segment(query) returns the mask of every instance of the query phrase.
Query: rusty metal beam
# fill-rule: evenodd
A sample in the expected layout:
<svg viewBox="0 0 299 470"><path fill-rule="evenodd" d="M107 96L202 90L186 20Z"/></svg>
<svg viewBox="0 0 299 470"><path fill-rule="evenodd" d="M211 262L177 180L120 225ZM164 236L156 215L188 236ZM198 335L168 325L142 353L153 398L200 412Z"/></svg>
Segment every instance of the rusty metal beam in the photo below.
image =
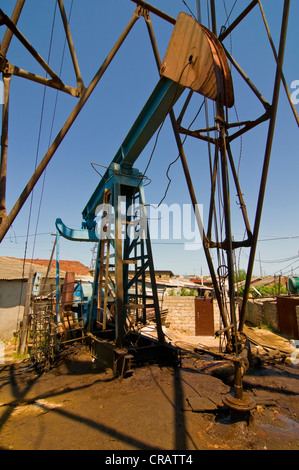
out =
<svg viewBox="0 0 299 470"><path fill-rule="evenodd" d="M56 80L45 78L36 74L29 72L11 64L7 60L4 66L4 73L6 73L26 79L55 89L61 91L70 95L74 97L78 97L82 96L82 88L80 89L65 85L56 81ZM1 62L0 67L1 69Z"/></svg>
<svg viewBox="0 0 299 470"><path fill-rule="evenodd" d="M210 204L208 221L207 230L207 237L209 241L209 242L211 248L211 239L212 229L213 219L216 219L215 211L215 199L216 183L218 167L219 154L217 145L216 147L215 145L215 150L213 167L211 170L211 189ZM215 221L215 226L216 224L216 220Z"/></svg>
<svg viewBox="0 0 299 470"><path fill-rule="evenodd" d="M242 69L236 61L226 49L223 45L224 49L227 57L238 72L257 97L261 102L266 110L270 109L270 105L267 101L259 91L247 75Z"/></svg>
<svg viewBox="0 0 299 470"><path fill-rule="evenodd" d="M221 32L219 36L219 40L222 42L235 28L247 15L257 4L258 2L258 0L253 0L245 9L236 19L225 31Z"/></svg>
<svg viewBox="0 0 299 470"><path fill-rule="evenodd" d="M175 25L176 21L177 20L153 6L142 0L130 0L134 3L135 3L140 6L144 9L149 11L153 13L159 17L174 25Z"/></svg>
<svg viewBox="0 0 299 470"><path fill-rule="evenodd" d="M230 142L239 137L243 134L247 132L263 122L269 120L271 115L271 111L268 109L264 114L255 120L253 121L249 121L245 124L243 128L233 134L230 135L227 140ZM241 122L240 125L244 125Z"/></svg>
<svg viewBox="0 0 299 470"><path fill-rule="evenodd" d="M284 0L284 4L282 22L281 26L280 41L278 59L280 66L277 64L276 74L273 94L271 114L269 126L262 173L258 200L253 233L253 242L249 257L249 259L245 287L240 315L240 319L239 330L242 331L246 320L246 310L249 294L250 286L254 263L260 225L266 186L271 154L274 135L279 98L281 83L281 69L284 59L288 23L290 7L290 0Z"/></svg>
<svg viewBox="0 0 299 470"><path fill-rule="evenodd" d="M287 84L283 73L282 67L278 58L276 50L273 42L268 24L263 7L261 1L262 0L258 0L259 5L263 20L267 33L268 37L278 69L281 75L281 79L284 86L285 91L290 105L296 121L296 122L299 127L299 117L291 98L291 95Z"/></svg>
<svg viewBox="0 0 299 470"><path fill-rule="evenodd" d="M13 36L13 33L8 27L4 35L3 40L0 47L0 53L5 57L7 53L11 40ZM11 22L15 25L17 25L18 21L24 5L25 4L25 0L17 0L14 10L11 17Z"/></svg>
<svg viewBox="0 0 299 470"><path fill-rule="evenodd" d="M216 143L216 139L212 137L211 137L201 134L201 132L197 130L192 130L184 128L181 126L179 126L179 131L182 135L183 134L194 137L207 142L215 144Z"/></svg>
<svg viewBox="0 0 299 470"><path fill-rule="evenodd" d="M8 135L9 106L9 93L11 76L7 74L3 74L4 96L2 114L1 148L0 167L0 225L6 218L6 186L7 164ZM0 46L0 53L4 58L6 55L13 36L13 32L8 28L7 28ZM25 2L25 0L17 0L10 21L15 25L17 24Z"/></svg>
<svg viewBox="0 0 299 470"><path fill-rule="evenodd" d="M140 17L140 11L138 7L134 12L133 16L110 52L97 72L68 118L64 125L59 132L43 158L30 179L13 207L10 212L0 226L0 242L1 242L29 196L34 187L58 148L69 130L79 114L100 80L127 36L136 22Z"/></svg>
<svg viewBox="0 0 299 470"><path fill-rule="evenodd" d="M61 80L50 67L46 62L38 53L35 49L23 35L18 29L15 25L5 13L0 9L0 17L11 31L23 45L28 51L37 61L51 77L54 80L62 84Z"/></svg>
<svg viewBox="0 0 299 470"><path fill-rule="evenodd" d="M240 209L241 209L243 218L247 233L248 238L251 239L252 235L252 232L249 221L246 206L244 200L243 195L240 184L232 153L230 145L228 139L227 142L227 151L231 169L235 184L239 201Z"/></svg>
<svg viewBox="0 0 299 470"><path fill-rule="evenodd" d="M78 62L76 55L74 46L68 21L65 11L63 3L63 0L58 0L58 4L59 6L62 19L69 48L76 76L77 82L78 89L81 90L85 87L84 86Z"/></svg>
<svg viewBox="0 0 299 470"><path fill-rule="evenodd" d="M2 123L1 146L0 173L0 225L4 219L5 221L6 215L6 187L7 165L8 134L9 108L9 95L11 76L3 74L4 96L3 108L2 113Z"/></svg>
<svg viewBox="0 0 299 470"><path fill-rule="evenodd" d="M193 185L191 176L182 142L181 139L178 125L175 116L174 111L171 109L169 113L172 126L181 161L187 185L197 223L202 238L203 246L209 270L213 283L218 304L224 327L228 327L228 319L223 304L220 291L218 285L216 276L208 244L200 214L198 209L198 205L196 196ZM157 65L159 72L161 65L161 61L151 22L149 17L145 17L147 22L148 30L150 36ZM231 335L229 330L227 328L226 333L228 342L230 342Z"/></svg>
<svg viewBox="0 0 299 470"><path fill-rule="evenodd" d="M219 126L218 139L217 145L220 152L220 165L222 180L223 201L224 217L225 233L227 246L226 251L227 267L228 271L229 299L231 323L234 323L233 336L233 345L236 351L238 350L237 327L235 304L234 268L232 239L231 218L228 169L227 146L225 122L225 111L223 103L219 98L216 103L217 115L217 125ZM210 4L212 27L212 31L216 37L217 35L217 28L216 15L215 0L210 0ZM225 327L229 325L224 325Z"/></svg>

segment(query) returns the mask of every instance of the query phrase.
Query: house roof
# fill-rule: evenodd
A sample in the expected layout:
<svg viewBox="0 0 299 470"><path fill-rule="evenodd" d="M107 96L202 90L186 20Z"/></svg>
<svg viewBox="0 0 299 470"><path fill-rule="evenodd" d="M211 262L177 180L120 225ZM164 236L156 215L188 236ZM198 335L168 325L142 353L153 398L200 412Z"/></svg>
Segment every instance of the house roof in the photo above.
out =
<svg viewBox="0 0 299 470"><path fill-rule="evenodd" d="M89 268L78 261L60 260L59 263L59 269L64 272L73 272L77 275L79 275L88 276L90 273ZM47 269L49 264L49 260L37 259L33 259L35 260L25 260L30 263L32 262L35 265L42 266L46 268ZM56 270L56 262L54 259L51 264L51 270Z"/></svg>
<svg viewBox="0 0 299 470"><path fill-rule="evenodd" d="M157 285L166 287L167 288L176 288L183 287L191 289L198 289L199 287L204 290L213 290L209 287L200 285L197 283L181 278L176 278L172 279L166 280L157 279L156 282Z"/></svg>
<svg viewBox="0 0 299 470"><path fill-rule="evenodd" d="M28 279L31 268L35 272L40 272L45 275L47 271L49 263L49 260L26 260L25 266L23 260L11 257L0 257L0 279L7 280ZM64 274L67 271L74 272L78 276L89 276L89 269L85 266L79 262L75 261L68 261L62 260L59 264L60 268L60 272ZM51 270L50 268L49 277L51 278L56 277L56 262L52 260Z"/></svg>
<svg viewBox="0 0 299 470"><path fill-rule="evenodd" d="M251 285L254 286L258 287L259 286L274 285L274 284L279 282L279 276L276 276L276 277L272 275L272 276L253 278L251 280ZM280 280L281 283L287 282L288 277L286 276L282 276ZM242 281L237 283L239 287L244 286L246 281Z"/></svg>
<svg viewBox="0 0 299 470"><path fill-rule="evenodd" d="M40 272L46 275L47 268L41 266L37 266L33 264L26 262L24 268L24 273L23 270L23 260L18 259L9 257L0 257L0 280L15 280L28 279L31 267L33 270L33 272ZM51 277L55 276L55 272L51 271L50 276Z"/></svg>

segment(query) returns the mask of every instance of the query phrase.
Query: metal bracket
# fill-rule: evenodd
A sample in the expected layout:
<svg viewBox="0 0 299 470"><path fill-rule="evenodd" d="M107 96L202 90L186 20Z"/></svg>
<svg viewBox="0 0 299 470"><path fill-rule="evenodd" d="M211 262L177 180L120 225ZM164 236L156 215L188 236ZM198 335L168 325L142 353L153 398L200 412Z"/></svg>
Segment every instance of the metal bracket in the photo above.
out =
<svg viewBox="0 0 299 470"><path fill-rule="evenodd" d="M1 54L0 55L0 72L5 73L9 72L8 71L9 63L7 59Z"/></svg>

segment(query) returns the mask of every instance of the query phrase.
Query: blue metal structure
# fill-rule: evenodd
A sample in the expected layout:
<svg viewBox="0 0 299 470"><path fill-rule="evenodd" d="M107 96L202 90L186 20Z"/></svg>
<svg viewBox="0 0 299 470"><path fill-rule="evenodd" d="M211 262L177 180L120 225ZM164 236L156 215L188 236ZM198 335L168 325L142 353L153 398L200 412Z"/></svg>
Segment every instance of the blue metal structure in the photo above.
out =
<svg viewBox="0 0 299 470"><path fill-rule="evenodd" d="M56 226L60 234L67 239L75 241L88 241L93 242L98 241L95 232L95 211L97 206L103 202L104 189L113 184L113 180L115 173L120 172L123 176L127 174L128 180L131 178L136 178L139 173L133 166L140 154L183 92L184 88L169 79L162 77L156 87L115 156L83 210L82 215L82 226L81 230L74 230L66 227L60 219L56 219Z"/></svg>
<svg viewBox="0 0 299 470"><path fill-rule="evenodd" d="M99 243L97 259L95 270L93 292L90 308L90 312L94 311L95 306L98 301L101 251L103 247L96 231L96 210L99 205L103 204L105 192L110 191L112 195L111 203L116 210L116 216L115 227L119 224L118 214L121 210L118 206L118 198L129 197L130 203L137 192L140 196L143 206L145 203L142 180L142 174L136 169L132 167L144 148L181 95L185 88L167 78L162 77L109 166L82 212L82 227L78 230L71 229L63 224L61 219L56 219L56 228L59 234L68 240L95 242ZM116 329L116 336L119 344L123 344L124 326L126 322L126 315L123 311L128 297L127 291L129 284L127 279L125 279L124 272L129 272L123 266L123 247L115 240L115 274L117 278L115 285L115 300L117 314ZM142 267L142 274L146 268L151 268L151 282L155 283L151 250L147 242L146 253L150 252L149 258L146 265ZM156 319L159 325L159 311L157 297L155 301ZM92 331L94 326L93 322L94 314L90 313L89 331ZM160 325L158 332L161 342L164 338ZM127 264L134 262L127 259ZM114 243L109 239L108 244ZM124 285L128 284L124 292Z"/></svg>
<svg viewBox="0 0 299 470"><path fill-rule="evenodd" d="M146 228L146 235L137 232L138 217L146 218L143 175L133 166L141 153L187 87L212 99L227 99L226 106L233 106L233 95L231 78L224 54L215 37L197 22L187 15L181 14L173 33L174 41L170 43L166 54L167 60L160 69L160 80L94 191L82 212L82 229L76 230L66 227L60 219L55 220L58 233L69 240L97 242L98 248L87 331L89 335L100 326L107 338L107 328L105 319L106 305L112 300L114 309L115 329L114 341L117 349L124 349L128 322L132 316L131 311L135 312L135 322L146 322L146 309L154 308L159 343L164 343L164 335L162 329L149 233ZM96 217L99 206L109 204L114 208L113 220L106 220L105 209L102 215L102 223L97 225ZM138 201L140 209L138 216L122 216L121 199L125 198L127 208ZM145 270L149 270L152 289L151 302L149 305L145 285ZM112 264L114 271L114 285L109 287L109 270ZM129 277L129 265L134 265L134 275ZM106 235L110 232L111 223L114 227L114 234L112 238ZM128 233L127 228L131 224L135 229L133 235ZM94 322L93 310L98 309L97 322ZM105 344L106 352L110 356L110 345ZM178 53L176 49L178 41L182 41ZM94 337L94 341L98 346L100 339ZM102 288L104 292L104 303L102 303ZM181 65L176 63L178 57ZM98 321L103 316L103 322Z"/></svg>
<svg viewBox="0 0 299 470"><path fill-rule="evenodd" d="M59 242L60 236L58 228L56 231L56 310L57 320L59 323L60 319L59 312L60 292L60 244Z"/></svg>

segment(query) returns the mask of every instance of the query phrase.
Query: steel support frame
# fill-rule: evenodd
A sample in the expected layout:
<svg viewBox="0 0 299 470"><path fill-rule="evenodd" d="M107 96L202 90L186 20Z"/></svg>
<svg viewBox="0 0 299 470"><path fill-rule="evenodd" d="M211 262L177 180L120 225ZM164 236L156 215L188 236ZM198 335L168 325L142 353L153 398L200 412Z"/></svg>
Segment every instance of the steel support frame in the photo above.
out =
<svg viewBox="0 0 299 470"><path fill-rule="evenodd" d="M209 244L206 237L201 217L198 208L198 204L194 188L185 153L180 135L178 122L177 121L173 109L171 109L169 113L171 122L183 169L191 201L196 218L197 224L202 235L203 246L210 274L212 279L216 297L220 311L220 313L225 329L226 327L225 333L228 343L231 344L231 331L227 328L230 323L226 309L223 303L220 290L218 285L217 278L209 248ZM161 61L152 25L152 24L148 13L145 17L158 69L159 71L161 66ZM191 93L189 93L188 97L191 97Z"/></svg>
<svg viewBox="0 0 299 470"><path fill-rule="evenodd" d="M11 79L10 75L3 74L3 78L4 96L2 114L2 125L1 144L0 177L0 227L2 222L6 217L6 189L7 167L8 138L9 111L9 95L10 83Z"/></svg>
<svg viewBox="0 0 299 470"><path fill-rule="evenodd" d="M151 360L168 363L176 364L178 359L178 349L166 343L162 328L152 252L148 225L143 183L142 184L143 175L136 169L123 168L115 163L113 173L103 189L103 195L109 192L110 197L109 202L114 210L114 215L105 204L105 199L99 194L99 201L104 201L101 223L101 234L105 236L104 240L111 244L114 250L115 287L115 332L108 330L110 342L106 341L106 332L97 325L94 325L94 305L98 303L100 265L103 261L103 240L99 240L95 270L93 292L87 331L87 338L95 357L112 369L116 375L124 375L130 373L133 364ZM145 273L147 269L149 273L152 290L152 299L158 336L157 340L151 339L137 332L135 326L138 324L131 319L131 327L125 328L131 315L127 313L131 310L143 310L143 318L135 317L142 323L146 324L146 298ZM135 273L130 279L128 268L131 264L135 265ZM127 210L132 207L139 213L137 217ZM123 214L122 202L125 202L126 214ZM127 228L131 223L134 235ZM109 239L113 233L109 224L114 228L114 237ZM130 303L131 296L135 298L135 303ZM138 283L141 288L141 293L137 290ZM138 253L135 249L139 245L140 249ZM141 298L142 304L137 301Z"/></svg>
<svg viewBox="0 0 299 470"><path fill-rule="evenodd" d="M254 262L257 245L262 213L268 173L274 135L279 98L281 83L281 72L284 60L285 49L290 6L290 0L284 0L283 14L281 27L279 51L273 95L270 119L263 166L255 219L252 244L250 252L242 305L240 315L239 331L243 331L246 319L247 305L249 294L251 279L253 271Z"/></svg>
<svg viewBox="0 0 299 470"><path fill-rule="evenodd" d="M2 241L30 194L49 163L76 119L99 82L113 59L123 43L136 22L140 18L142 11L141 7L137 7L132 17L106 58L87 87L83 89L82 95L71 113L41 161L12 208L9 214L2 218L0 225L0 242ZM24 37L17 29L13 21L9 19L6 15L2 16L3 20L10 29L10 33L7 33L7 38L5 41L5 54L7 51L11 37L11 33L15 33L27 49L41 62L45 69L52 77L51 86L55 83L64 87L60 79L56 75L48 66ZM15 9L20 14L24 1L19 1ZM80 83L80 76L77 68L77 77ZM46 78L44 85L50 84ZM74 57L74 53L71 55Z"/></svg>
<svg viewBox="0 0 299 470"><path fill-rule="evenodd" d="M252 123L245 125L244 129L229 138L231 140L267 119L270 120L259 198L252 241L248 242L251 246L251 251L239 328L241 332L245 321L245 307L247 302L260 222L272 144L274 132L281 78L281 74L286 36L286 31L290 4L290 0L285 0L281 35L280 48L278 56L277 69L272 106L270 107L248 78L227 53L228 57L251 88L262 102L266 109L266 114ZM144 13L144 9L152 12L170 23L175 24L175 20L162 12L140 0L131 0L141 6L135 11L132 19L90 84L84 91L80 100L46 154L41 163L26 186L23 192L8 216L0 226L0 241L2 240L41 175L68 131L89 97L120 46L137 19ZM179 134L180 129L175 119L173 110L170 115L178 146L184 171L188 186L193 206L196 207L196 199L186 159ZM259 2L253 0L243 12L226 30L221 32L219 38L222 42L231 32ZM231 255L234 248L242 245L232 244L231 235L229 208L228 203L225 210L226 214L226 230L227 240L229 244L227 253L229 266L232 265ZM222 175L224 186L227 182L227 141L224 137L220 146ZM213 281L216 287L216 296L218 300L217 290L218 282L208 253L209 243L204 234L203 239L206 256ZM217 33L215 1L210 0L211 14L214 34ZM157 50L149 20L146 18L157 63L161 62ZM15 10L20 12L25 0L18 0ZM74 55L72 55L78 83L80 83L80 75L74 59ZM12 35L8 32L5 46L7 50ZM54 81L60 80L52 71L48 70ZM230 278L230 291L232 291L233 282ZM202 221L198 219L198 224L202 230ZM205 140L210 140L204 136L198 135ZM231 156L228 149L229 160L232 162ZM225 328L229 326L226 320L224 324ZM59 2L62 13L62 0ZM67 36L70 46L70 37L67 32ZM18 33L15 34L23 41ZM13 25L11 30L16 31ZM246 220L247 233L249 232ZM28 44L24 44L28 49Z"/></svg>
<svg viewBox="0 0 299 470"><path fill-rule="evenodd" d="M230 313L230 319L232 324L234 325L232 331L232 349L236 351L238 350L237 328L237 323L235 303L234 267L233 252L232 240L231 217L228 168L227 145L226 139L227 133L225 126L225 110L223 104L217 99L216 105L218 132L218 142L217 146L220 154L223 198L224 212L224 218L226 242L226 250L228 274L229 297ZM212 30L217 37L216 9L215 6L215 1L211 0L210 3L211 12ZM225 327L229 325L224 325Z"/></svg>
<svg viewBox="0 0 299 470"><path fill-rule="evenodd" d="M248 298L248 294L253 265L251 260L254 256L257 240L257 234L262 208L262 201L266 184L266 175L270 157L279 93L279 86L282 76L283 50L285 46L285 36L281 41L279 57L275 59L277 63L277 74L272 106L268 103L253 83L224 47L225 52L228 58L244 80L264 106L266 112L254 121L243 122L244 127L230 136L227 133L227 129L232 126L225 122L224 109L221 103L217 103L218 124L219 138L216 139L203 135L201 131L191 131L184 129L180 126L182 116L192 96L192 91L189 94L178 121L175 117L172 109L169 113L183 168L194 211L196 206L196 198L181 139L179 134L183 133L194 136L202 140L215 144L215 153L214 170L212 174L212 188L208 230L208 236L204 232L201 220L196 220L203 236L203 244L207 261L212 279L224 326L224 330L228 340L231 341L230 330L233 330L235 347L237 350L237 321L235 309L235 291L233 261L233 251L237 248L246 246L251 248L251 255L249 264L247 280L248 284L245 290L239 326L239 331L243 330L245 315L244 311ZM250 225L230 146L230 142L266 120L270 120L268 140L254 231L253 235ZM216 276L209 251L210 248L220 248L226 250L227 254L231 319L232 324L229 325L227 314L224 310ZM212 242L210 237L212 224L214 205L213 201L216 181L216 175L218 164L218 151L220 155L220 162L224 199L224 211L226 238L224 242ZM230 214L230 198L228 184L228 162L231 168L247 233L247 239L242 241L233 241L232 236ZM226 30L222 30L218 38L221 42L229 35L260 2L257 0L253 0L248 6ZM151 9L149 5L145 5L146 13L145 18L158 69L160 69L161 61L150 18L149 11L156 12ZM217 36L216 8L214 0L210 0L211 19L213 32ZM289 1L285 0L284 9L284 15L282 23L282 36L286 34L287 12L289 8Z"/></svg>
<svg viewBox="0 0 299 470"><path fill-rule="evenodd" d="M137 285L141 280L143 289L142 297L145 297L145 272L148 268L150 276L155 317L159 342L163 343L165 338L162 329L154 267L149 231L147 221L147 216L143 184L142 180L143 176L137 169L132 168L130 171L120 165L115 164L113 174L102 189L102 194L98 193L98 201L103 201L103 210L106 214L101 218L101 228L97 235L104 238L98 240L98 248L94 279L93 291L88 324L88 331L93 332L94 309L98 304L100 263L103 258L103 240L112 245L114 249L115 287L115 345L122 349L125 345L125 341L127 314L133 306L129 302L130 295L129 290L135 286L135 293L137 293ZM122 208L122 202L126 202L126 208L136 208L140 213L140 229L135 231L133 240L128 226L134 227L134 218L127 212L123 215ZM131 263L136 266L135 276L129 281L128 267ZM110 208L105 209L106 205L104 198L107 190L110 194ZM138 244L141 249L141 253L134 257L134 250ZM136 295L136 308L140 309L137 304L140 296ZM111 207L113 207L114 213L110 214ZM114 230L114 237L110 238L113 233L111 226ZM103 223L107 226L104 231ZM145 307L141 309L145 313Z"/></svg>
<svg viewBox="0 0 299 470"><path fill-rule="evenodd" d="M2 113L1 147L0 166L0 227L2 222L6 217L6 186L7 164L8 138L9 109L9 96L11 76L9 74L3 73L4 95L4 99ZM5 57L11 41L13 34L11 30L7 28L0 47L0 67L2 58ZM16 25L18 21L26 0L17 0L14 10L12 14L11 21Z"/></svg>
<svg viewBox="0 0 299 470"><path fill-rule="evenodd" d="M13 33L8 27L4 35L3 40L0 47L0 54L5 57L10 44L11 40L13 36ZM11 22L15 25L17 24L26 0L17 0L13 13L12 12Z"/></svg>

